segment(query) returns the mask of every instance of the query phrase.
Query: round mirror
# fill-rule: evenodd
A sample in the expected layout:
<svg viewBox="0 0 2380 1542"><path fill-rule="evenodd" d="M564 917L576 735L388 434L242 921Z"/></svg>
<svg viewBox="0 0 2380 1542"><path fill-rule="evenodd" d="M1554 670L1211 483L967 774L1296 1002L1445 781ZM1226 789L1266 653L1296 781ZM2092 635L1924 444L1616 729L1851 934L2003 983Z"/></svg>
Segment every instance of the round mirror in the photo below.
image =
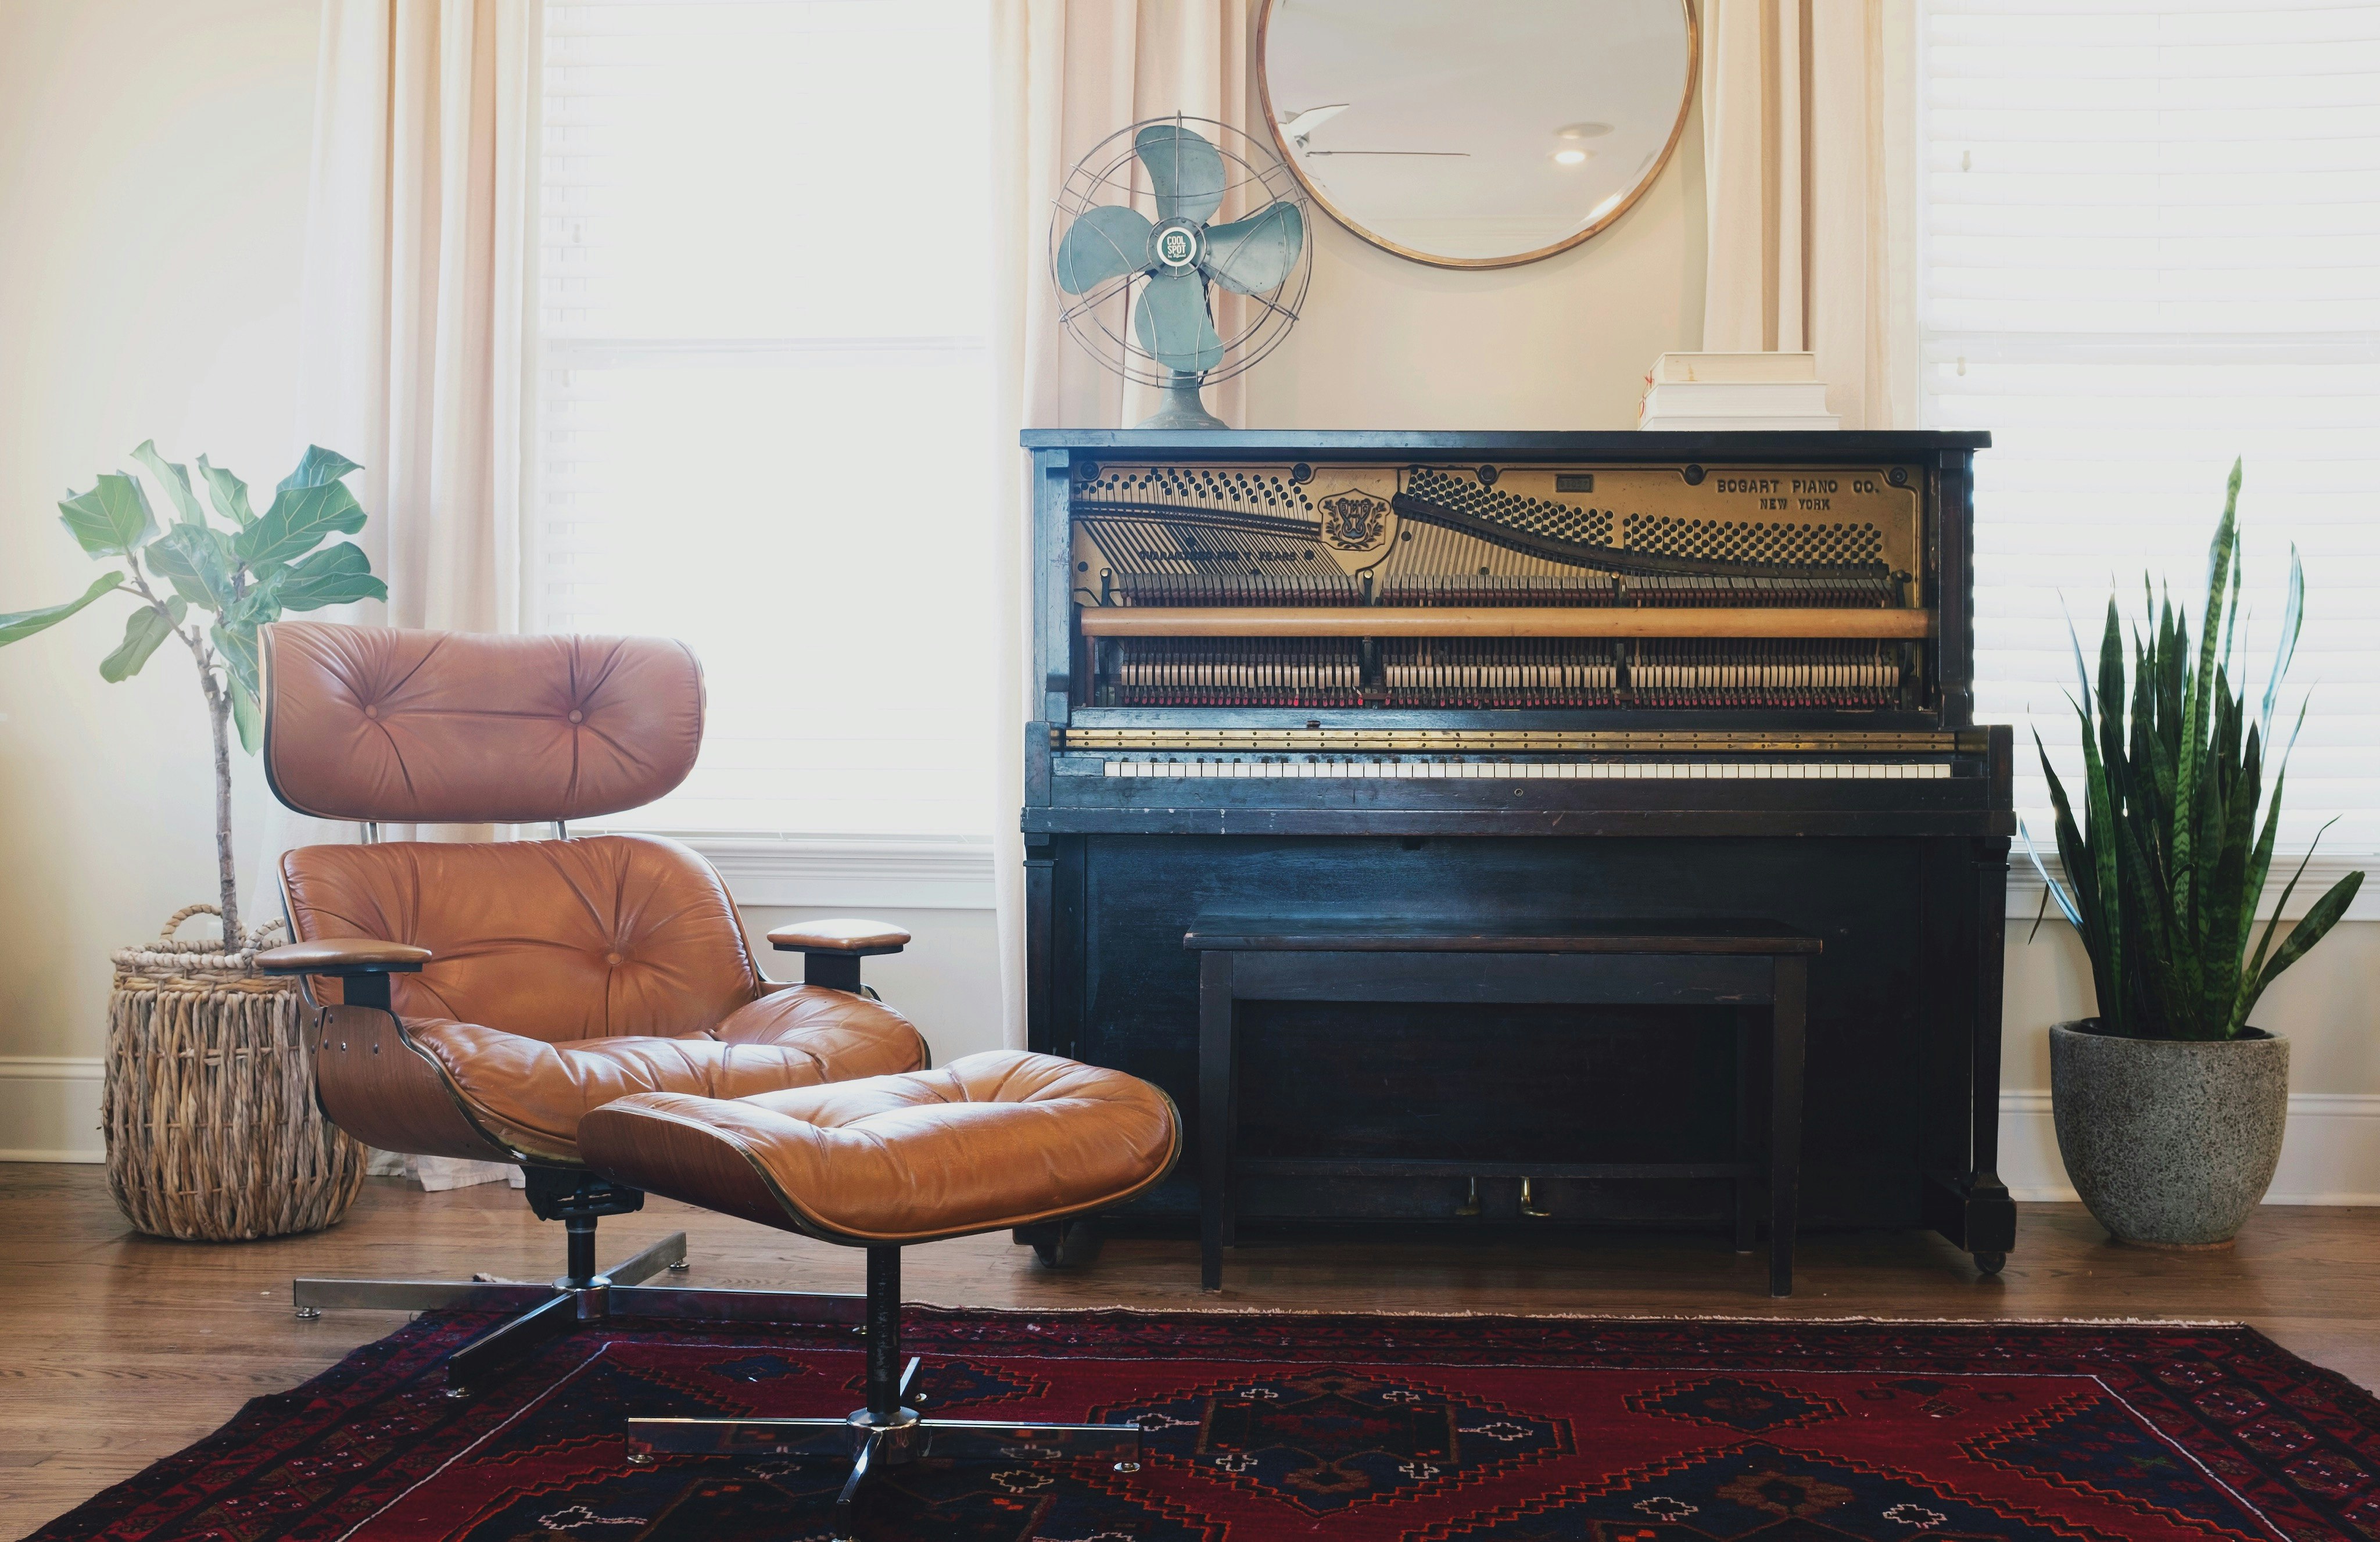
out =
<svg viewBox="0 0 2380 1542"><path fill-rule="evenodd" d="M1450 267L1495 267L1533 261L1572 247L1619 217L1657 177L1682 130L1697 69L1695 23L1686 0L1498 0L1458 6L1446 0L1268 0L1258 24L1259 88L1267 117L1283 156L1322 207L1364 239L1418 261Z"/></svg>

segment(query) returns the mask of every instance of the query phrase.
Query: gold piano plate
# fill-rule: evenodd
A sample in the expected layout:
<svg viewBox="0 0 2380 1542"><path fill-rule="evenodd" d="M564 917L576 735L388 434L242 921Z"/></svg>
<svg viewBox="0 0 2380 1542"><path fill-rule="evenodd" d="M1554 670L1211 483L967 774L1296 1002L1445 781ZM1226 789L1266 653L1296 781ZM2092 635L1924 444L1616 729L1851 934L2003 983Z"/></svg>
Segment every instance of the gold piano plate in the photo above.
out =
<svg viewBox="0 0 2380 1542"><path fill-rule="evenodd" d="M1052 726L1051 747L1070 751L1211 752L1278 752L1317 754L1476 753L1553 754L1584 753L1634 754L1720 753L1745 754L1982 754L1988 748L1988 731L1842 731L1781 732L1465 729L1315 729L1075 727Z"/></svg>
<svg viewBox="0 0 2380 1542"><path fill-rule="evenodd" d="M1181 466L1107 463L1075 483L1071 498L1081 572L1206 574L1281 579L1372 573L1386 593L1401 579L1461 575L1491 579L1626 570L1628 562L1706 564L1716 569L1914 573L1921 567L1923 470L1902 465L1694 467L1678 463L1594 467L1520 466L1209 464Z"/></svg>

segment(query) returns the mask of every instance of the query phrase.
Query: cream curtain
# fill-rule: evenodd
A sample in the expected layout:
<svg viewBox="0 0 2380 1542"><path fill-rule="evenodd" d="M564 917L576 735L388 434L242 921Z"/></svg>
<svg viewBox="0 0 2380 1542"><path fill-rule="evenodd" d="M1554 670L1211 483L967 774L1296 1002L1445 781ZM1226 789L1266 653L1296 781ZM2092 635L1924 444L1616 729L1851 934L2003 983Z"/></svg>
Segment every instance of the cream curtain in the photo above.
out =
<svg viewBox="0 0 2380 1542"><path fill-rule="evenodd" d="M358 617L404 626L475 631L521 631L527 615L524 546L532 412L536 160L540 6L537 0L323 0L301 310L299 442L323 444L363 463L354 483L370 519L360 538L390 589L384 615ZM275 897L279 854L294 845L356 839L353 827L306 819L273 806L256 892ZM413 1158L407 1170L431 1189L502 1180L516 1171L497 1164ZM488 838L488 830L390 826L390 838Z"/></svg>
<svg viewBox="0 0 2380 1542"><path fill-rule="evenodd" d="M1811 350L1846 430L1917 427L1915 269L1915 20L1912 0L1703 0L1702 79L1708 232L1703 347L1713 351Z"/></svg>
<svg viewBox="0 0 2380 1542"><path fill-rule="evenodd" d="M1022 427L1124 427L1156 410L1152 392L1125 386L1064 334L1048 270L1047 244L1053 204L1072 166L1103 139L1135 121L1182 113L1247 129L1252 122L1247 0L994 0L995 315L996 455L1004 471L991 525L992 565L1001 609L993 659L997 732L992 771L1005 1033L1011 1046L1026 1043L1022 847L1014 813L1022 804L1022 723L1039 715L1039 683L1031 680L1026 602L1031 592L1029 472L1015 440ZM1228 423L1241 422L1243 393L1236 380L1208 389L1205 404Z"/></svg>
<svg viewBox="0 0 2380 1542"><path fill-rule="evenodd" d="M324 0L302 310L302 433L364 463L358 492L374 519L363 537L390 585L387 618L392 625L469 630L521 630L524 615L523 532L532 371L525 367L534 300L538 0Z"/></svg>

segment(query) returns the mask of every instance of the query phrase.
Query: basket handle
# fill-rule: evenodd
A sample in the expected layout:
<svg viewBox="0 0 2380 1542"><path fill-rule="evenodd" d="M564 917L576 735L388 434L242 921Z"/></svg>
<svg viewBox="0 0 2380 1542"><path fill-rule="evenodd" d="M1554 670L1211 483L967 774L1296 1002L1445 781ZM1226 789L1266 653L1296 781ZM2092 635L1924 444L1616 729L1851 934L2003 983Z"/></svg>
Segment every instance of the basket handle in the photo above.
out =
<svg viewBox="0 0 2380 1542"><path fill-rule="evenodd" d="M161 941L172 942L179 927L190 917L203 914L220 917L221 909L218 905L201 903L186 905L173 913L161 931Z"/></svg>
<svg viewBox="0 0 2380 1542"><path fill-rule="evenodd" d="M161 931L161 942L172 943L180 926L193 917L200 915L221 916L221 906L215 904L199 903L181 907L171 916ZM285 920L275 918L249 930L245 943L226 938L229 952L261 949L270 936L285 929Z"/></svg>

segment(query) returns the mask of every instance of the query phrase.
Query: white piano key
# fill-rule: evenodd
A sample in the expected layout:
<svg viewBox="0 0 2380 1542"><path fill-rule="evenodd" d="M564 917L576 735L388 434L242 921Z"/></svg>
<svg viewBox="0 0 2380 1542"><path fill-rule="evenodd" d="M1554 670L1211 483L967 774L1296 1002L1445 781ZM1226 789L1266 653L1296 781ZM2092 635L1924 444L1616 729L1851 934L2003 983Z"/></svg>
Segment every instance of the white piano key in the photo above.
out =
<svg viewBox="0 0 2380 1542"><path fill-rule="evenodd" d="M1103 760L1100 773L1106 777L1155 778L1472 780L1936 780L1950 778L1953 768L1943 762L1862 762L1661 760L1530 761L1491 760L1434 761L1348 759L1316 760L1233 759L1218 757L1189 759L1122 759Z"/></svg>

